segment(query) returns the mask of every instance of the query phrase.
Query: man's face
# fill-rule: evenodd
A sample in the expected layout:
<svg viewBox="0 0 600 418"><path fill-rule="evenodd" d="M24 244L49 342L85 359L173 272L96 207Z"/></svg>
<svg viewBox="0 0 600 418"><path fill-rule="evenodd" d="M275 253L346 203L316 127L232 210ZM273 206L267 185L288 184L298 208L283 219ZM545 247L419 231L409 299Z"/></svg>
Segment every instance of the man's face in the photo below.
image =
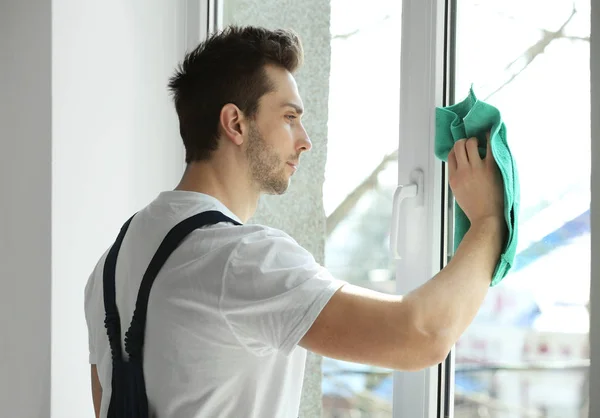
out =
<svg viewBox="0 0 600 418"><path fill-rule="evenodd" d="M287 190L291 178L298 166L300 154L310 149L312 145L308 136L301 122L301 118L303 111L303 105L298 92L296 83L292 75L284 69L272 66L266 66L266 73L275 87L274 91L265 95L260 99L257 113L254 120L250 122L250 127L247 139L246 153L252 178L262 192L272 194L282 194Z"/></svg>

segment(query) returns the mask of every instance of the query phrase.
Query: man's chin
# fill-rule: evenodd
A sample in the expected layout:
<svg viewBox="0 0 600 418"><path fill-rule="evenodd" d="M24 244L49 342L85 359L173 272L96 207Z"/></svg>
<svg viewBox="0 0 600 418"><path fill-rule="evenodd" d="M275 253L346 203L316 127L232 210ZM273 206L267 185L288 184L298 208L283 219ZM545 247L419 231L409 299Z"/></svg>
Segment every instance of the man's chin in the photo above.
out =
<svg viewBox="0 0 600 418"><path fill-rule="evenodd" d="M291 181L291 179L284 183L283 183L275 185L270 185L270 187L267 187L263 188L263 193L269 195L282 195L286 193L290 185Z"/></svg>
<svg viewBox="0 0 600 418"><path fill-rule="evenodd" d="M274 189L267 191L264 192L264 194L277 196L279 195L283 195L287 192L287 188L283 189Z"/></svg>

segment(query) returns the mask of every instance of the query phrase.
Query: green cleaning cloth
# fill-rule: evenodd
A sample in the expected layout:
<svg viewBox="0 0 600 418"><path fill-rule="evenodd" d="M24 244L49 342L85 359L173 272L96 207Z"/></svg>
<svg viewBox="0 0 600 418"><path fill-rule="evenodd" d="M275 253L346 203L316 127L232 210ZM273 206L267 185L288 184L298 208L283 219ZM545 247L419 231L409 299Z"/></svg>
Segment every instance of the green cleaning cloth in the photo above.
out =
<svg viewBox="0 0 600 418"><path fill-rule="evenodd" d="M520 193L518 174L515 161L511 154L507 141L506 128L498 109L477 99L471 87L469 95L464 101L448 107L436 107L436 121L435 154L437 158L447 162L448 155L456 141L463 138L477 137L480 156L485 157L487 146L486 134L490 131L490 137L492 152L501 173L504 183L504 196L505 202L504 215L508 230L507 240L503 248L502 253L493 275L491 286L495 286L507 275L514 263L516 254ZM456 250L470 226L470 222L462 209L455 203L454 249Z"/></svg>

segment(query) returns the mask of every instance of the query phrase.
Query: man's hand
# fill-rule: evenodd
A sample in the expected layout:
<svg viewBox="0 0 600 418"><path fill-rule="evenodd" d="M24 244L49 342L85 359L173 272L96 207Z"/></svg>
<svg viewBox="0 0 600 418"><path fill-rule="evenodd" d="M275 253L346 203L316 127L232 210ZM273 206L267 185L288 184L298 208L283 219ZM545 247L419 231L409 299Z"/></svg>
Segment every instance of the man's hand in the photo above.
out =
<svg viewBox="0 0 600 418"><path fill-rule="evenodd" d="M504 195L503 182L496 162L493 157L490 142L490 136L488 132L487 137L487 150L486 157L482 160L479 154L477 138L463 139L456 142L448 157L449 171L449 183L457 202L473 225L487 218L498 218L503 219L504 213Z"/></svg>

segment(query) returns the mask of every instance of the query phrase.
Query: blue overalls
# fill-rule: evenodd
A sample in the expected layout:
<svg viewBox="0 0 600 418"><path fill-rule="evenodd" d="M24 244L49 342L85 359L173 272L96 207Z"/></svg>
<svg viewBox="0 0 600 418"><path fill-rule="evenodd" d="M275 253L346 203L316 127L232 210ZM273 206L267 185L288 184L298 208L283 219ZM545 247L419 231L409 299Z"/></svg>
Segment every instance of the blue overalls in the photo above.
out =
<svg viewBox="0 0 600 418"><path fill-rule="evenodd" d="M104 264L103 277L105 316L105 321L112 357L112 392L108 412L108 418L148 418L148 404L143 371L143 350L148 301L152 285L161 268L172 253L189 234L198 228L223 222L227 222L237 225L241 225L218 211L208 211L193 216L182 221L170 230L162 242L152 259L142 279L131 323L125 337L125 351L129 357L127 361L123 359L121 344L121 332L120 319L115 300L115 277L117 258L124 237L133 217L124 224L115 242L109 251Z"/></svg>

